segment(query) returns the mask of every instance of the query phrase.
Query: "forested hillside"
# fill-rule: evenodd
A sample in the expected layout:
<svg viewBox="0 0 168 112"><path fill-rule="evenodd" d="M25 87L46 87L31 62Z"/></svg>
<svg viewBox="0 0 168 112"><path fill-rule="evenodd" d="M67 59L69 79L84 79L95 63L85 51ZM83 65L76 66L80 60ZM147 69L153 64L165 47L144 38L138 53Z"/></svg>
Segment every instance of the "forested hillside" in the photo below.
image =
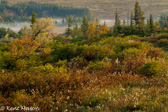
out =
<svg viewBox="0 0 168 112"><path fill-rule="evenodd" d="M35 1L45 3L57 4L63 6L81 7L85 7L89 8L94 16L98 16L97 15L101 18L109 18L107 19L114 17L116 7L117 9L118 7L119 13L121 16L121 17L125 18L128 12L128 10L133 10L134 6L134 4L136 0L81 0L83 1L79 0L8 0L9 2L14 3L20 2ZM168 12L168 5L167 0L137 0L139 1L141 5L143 10L145 11L147 17L151 13L153 13L153 16L156 17L162 13L164 13Z"/></svg>
<svg viewBox="0 0 168 112"><path fill-rule="evenodd" d="M38 14L38 17L65 17L72 15L70 16L79 17L83 16L84 13L87 14L89 13L89 10L85 8L81 9L78 8L62 7L52 4L43 4L35 2L20 3L14 4L9 4L8 2L4 1L0 4L0 21L3 22L13 22L14 20L17 21L24 21L29 20L30 15L31 17L32 12L34 12Z"/></svg>

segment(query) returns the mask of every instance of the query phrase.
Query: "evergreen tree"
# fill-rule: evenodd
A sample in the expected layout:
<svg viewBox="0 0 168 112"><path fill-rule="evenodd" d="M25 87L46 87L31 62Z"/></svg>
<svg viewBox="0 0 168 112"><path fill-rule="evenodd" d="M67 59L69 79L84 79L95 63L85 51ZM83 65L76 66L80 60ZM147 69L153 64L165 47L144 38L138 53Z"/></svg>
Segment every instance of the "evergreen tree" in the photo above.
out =
<svg viewBox="0 0 168 112"><path fill-rule="evenodd" d="M164 22L163 19L163 13L160 17L159 22L162 27L163 27Z"/></svg>
<svg viewBox="0 0 168 112"><path fill-rule="evenodd" d="M87 19L88 21L92 21L92 18L91 13L88 13L87 15Z"/></svg>
<svg viewBox="0 0 168 112"><path fill-rule="evenodd" d="M163 31L162 30L161 26L159 22L156 22L154 31L159 33Z"/></svg>
<svg viewBox="0 0 168 112"><path fill-rule="evenodd" d="M150 15L149 22L150 28L150 32L153 33L154 31L154 26L153 17L151 13Z"/></svg>
<svg viewBox="0 0 168 112"><path fill-rule="evenodd" d="M141 9L141 7L139 7L139 20L138 31L139 29L140 33L144 33L144 27L145 23L144 25L145 16L144 18L144 13Z"/></svg>
<svg viewBox="0 0 168 112"><path fill-rule="evenodd" d="M115 20L114 33L117 34L121 32L121 23L119 18L117 9L116 8Z"/></svg>
<svg viewBox="0 0 168 112"><path fill-rule="evenodd" d="M145 26L144 22L145 18L144 16L144 12L142 11L140 5L139 7L139 3L140 2L136 1L135 6L134 13L135 11L134 18L135 22L135 26L138 32L136 32L142 36L144 35L144 24Z"/></svg>
<svg viewBox="0 0 168 112"><path fill-rule="evenodd" d="M124 18L123 22L123 26L126 26L126 22Z"/></svg>
<svg viewBox="0 0 168 112"><path fill-rule="evenodd" d="M71 15L68 20L68 25L67 32L67 36L69 36L70 35L72 31L71 27L72 25L72 20L73 22Z"/></svg>
<svg viewBox="0 0 168 112"><path fill-rule="evenodd" d="M97 18L96 17L96 22L100 23L99 22L99 19Z"/></svg>
<svg viewBox="0 0 168 112"><path fill-rule="evenodd" d="M134 23L133 12L131 12L131 17L130 26L133 27L134 25Z"/></svg>
<svg viewBox="0 0 168 112"><path fill-rule="evenodd" d="M150 23L148 19L147 18L147 23L145 27L145 35L149 36L151 33L150 27Z"/></svg>
<svg viewBox="0 0 168 112"><path fill-rule="evenodd" d="M62 24L65 23L65 19L63 17L62 20Z"/></svg>
<svg viewBox="0 0 168 112"><path fill-rule="evenodd" d="M104 25L107 25L105 21L104 20Z"/></svg>
<svg viewBox="0 0 168 112"><path fill-rule="evenodd" d="M78 33L79 35L81 31L78 29L78 25L76 24L75 28L74 26L72 32L71 31L71 36L75 38L76 36L77 38Z"/></svg>
<svg viewBox="0 0 168 112"><path fill-rule="evenodd" d="M32 11L32 15L30 20L31 24L31 28L33 24L36 23L37 19L36 15L37 17L37 14L33 12Z"/></svg>
<svg viewBox="0 0 168 112"><path fill-rule="evenodd" d="M130 15L130 11L128 9L127 18L127 25L129 25Z"/></svg>
<svg viewBox="0 0 168 112"><path fill-rule="evenodd" d="M137 27L139 24L139 20L140 22L139 18L140 20L139 15L139 2L137 0L135 4L134 14L135 26Z"/></svg>
<svg viewBox="0 0 168 112"><path fill-rule="evenodd" d="M88 23L89 25L87 18L85 14L84 14L81 27L81 31L82 31L85 36L86 34L87 29L88 31Z"/></svg>
<svg viewBox="0 0 168 112"><path fill-rule="evenodd" d="M72 25L72 21L73 21L71 16L70 15L68 22L68 27L71 27Z"/></svg>
<svg viewBox="0 0 168 112"><path fill-rule="evenodd" d="M165 25L166 28L168 28L168 20L166 20Z"/></svg>
<svg viewBox="0 0 168 112"><path fill-rule="evenodd" d="M115 27L120 26L120 19L119 18L117 9L116 8L115 20Z"/></svg>
<svg viewBox="0 0 168 112"><path fill-rule="evenodd" d="M135 30L134 17L133 12L131 12L131 19L130 24L131 34L134 34Z"/></svg>
<svg viewBox="0 0 168 112"><path fill-rule="evenodd" d="M78 29L78 25L76 23L75 29L77 30Z"/></svg>

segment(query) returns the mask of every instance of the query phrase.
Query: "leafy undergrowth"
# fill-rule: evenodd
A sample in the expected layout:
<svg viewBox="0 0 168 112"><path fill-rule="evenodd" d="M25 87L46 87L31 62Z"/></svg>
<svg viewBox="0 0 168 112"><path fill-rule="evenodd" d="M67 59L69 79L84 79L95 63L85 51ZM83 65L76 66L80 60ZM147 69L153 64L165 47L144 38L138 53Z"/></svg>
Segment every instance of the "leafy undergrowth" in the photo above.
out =
<svg viewBox="0 0 168 112"><path fill-rule="evenodd" d="M90 74L85 71L78 71L66 74L65 73L58 75L50 73L51 74L42 74L38 72L26 73L27 72L19 73L21 72L11 73L1 73L0 78L0 87L1 91L0 98L0 105L7 106L11 106L24 105L30 107L33 105L40 108L41 111L61 111L59 112L68 111L102 111L100 112L109 111L159 111L157 112L167 111L168 99L167 93L168 87L168 77L151 78L147 78L143 76L139 75L132 75L124 74L120 75L108 74L104 74L100 72Z"/></svg>
<svg viewBox="0 0 168 112"><path fill-rule="evenodd" d="M139 111L137 112L147 111L168 112L168 78L167 74L168 66L167 56L161 48L154 47L153 43L145 42L140 37L130 36L125 38L115 37L109 37L88 43L84 41L85 44L81 44L81 42L75 41L75 43L68 41L67 43L55 42L44 48L40 49L40 53L37 54L34 49L27 49L30 47L34 48L38 46L38 43L30 41L18 40L16 44L15 41L10 44L1 43L0 52L0 106L9 106L14 107L22 105L28 107L33 107L31 106L39 107L41 112L86 112L126 112ZM26 45L28 41L30 44Z"/></svg>

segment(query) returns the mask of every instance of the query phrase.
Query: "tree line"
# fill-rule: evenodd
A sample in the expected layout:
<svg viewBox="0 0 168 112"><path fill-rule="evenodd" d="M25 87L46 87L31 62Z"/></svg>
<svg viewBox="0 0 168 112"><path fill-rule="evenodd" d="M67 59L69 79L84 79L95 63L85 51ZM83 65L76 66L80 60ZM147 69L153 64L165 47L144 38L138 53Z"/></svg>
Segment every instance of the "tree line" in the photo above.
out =
<svg viewBox="0 0 168 112"><path fill-rule="evenodd" d="M131 35L146 36L150 36L151 34L164 32L168 32L168 16L166 14L162 14L160 17L159 21L154 21L153 16L154 15L150 14L149 18L144 17L145 13L142 10L140 6L138 1L137 0L135 4L134 13L132 10L130 18L130 23L128 24L127 25L124 19L122 24L117 11L116 9L115 20L115 24L113 28L112 27L113 31L112 33L111 31L111 34L116 36L120 34L123 34L124 36Z"/></svg>
<svg viewBox="0 0 168 112"><path fill-rule="evenodd" d="M151 34L164 32L168 32L168 16L167 16L164 14L161 15L159 21L154 21L153 16L152 14L149 15L149 19L144 16L145 14L143 10L141 8L138 1L136 1L134 11L132 11L128 21L127 23L125 20L121 21L117 10L116 8L115 19L115 23L113 27L109 28L107 26L105 22L104 25L100 25L97 19L95 22L93 22L89 23L86 17L86 15L83 16L82 24L81 27L74 27L71 31L69 26L67 32L68 37L70 35L73 37L78 37L82 36L88 38L94 37L98 37L98 33L102 32L98 30L100 26L101 27L104 29L100 29L105 32L106 32L105 34L109 36L122 36L135 35L143 37L144 36L150 36Z"/></svg>
<svg viewBox="0 0 168 112"><path fill-rule="evenodd" d="M154 22L152 14L151 13L149 18L145 18L144 16L145 14L142 10L140 6L138 1L136 1L135 5L134 12L131 12L130 21L129 25L128 23L127 25L124 19L122 24L117 11L116 9L115 20L115 24L113 28L113 35L117 36L119 34L123 34L124 36L129 35L135 35L144 36L148 36L155 32L159 32L161 30L155 29L157 25L158 28L158 23L156 22L155 24ZM145 19L147 20L145 23ZM160 29L160 24L159 27Z"/></svg>
<svg viewBox="0 0 168 112"><path fill-rule="evenodd" d="M38 17L64 17L72 15L72 16L81 17L84 13L88 14L89 12L89 10L85 8L80 8L63 7L52 4L43 4L34 2L20 3L14 4L10 4L7 2L2 2L0 5L0 21L7 22L13 22L15 20L21 21L25 21L28 20L32 13L33 12L37 13L38 15Z"/></svg>

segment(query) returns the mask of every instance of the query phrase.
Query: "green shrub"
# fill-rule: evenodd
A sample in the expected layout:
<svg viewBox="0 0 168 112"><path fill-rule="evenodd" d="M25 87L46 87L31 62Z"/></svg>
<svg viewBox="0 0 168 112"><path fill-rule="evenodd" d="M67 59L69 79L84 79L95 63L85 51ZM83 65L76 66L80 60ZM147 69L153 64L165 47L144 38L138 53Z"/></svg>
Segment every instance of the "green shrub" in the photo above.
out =
<svg viewBox="0 0 168 112"><path fill-rule="evenodd" d="M41 72L42 73L59 73L57 74L67 73L67 69L63 67L55 67L55 68L50 64L49 63L43 66L35 67L34 66L31 70L33 71L36 70Z"/></svg>
<svg viewBox="0 0 168 112"><path fill-rule="evenodd" d="M161 39L157 41L159 46L161 47L165 46L168 46L168 40L166 39Z"/></svg>
<svg viewBox="0 0 168 112"><path fill-rule="evenodd" d="M27 58L25 58L25 59L27 63L27 67L33 67L38 66L42 64L42 59L41 61L40 55L33 55L35 56L31 56Z"/></svg>
<svg viewBox="0 0 168 112"><path fill-rule="evenodd" d="M127 38L135 40L140 40L142 38L136 35L131 35L126 37Z"/></svg>
<svg viewBox="0 0 168 112"><path fill-rule="evenodd" d="M47 64L44 66L40 66L41 72L46 73L48 73L53 72L54 68L51 64L47 63L49 64Z"/></svg>
<svg viewBox="0 0 168 112"><path fill-rule="evenodd" d="M54 69L54 67L50 64L49 63L43 66L35 67L33 67L32 70L37 70L41 72L42 73L53 73Z"/></svg>
<svg viewBox="0 0 168 112"><path fill-rule="evenodd" d="M94 60L101 60L105 57L107 57L113 53L113 50L108 48L109 47L97 45L90 45L92 46L85 45L83 50L82 55L85 59L89 61Z"/></svg>
<svg viewBox="0 0 168 112"><path fill-rule="evenodd" d="M63 44L65 44L69 41L68 40L65 36L61 35L57 35L57 36L53 38L53 39L57 41L58 44L59 42Z"/></svg>
<svg viewBox="0 0 168 112"><path fill-rule="evenodd" d="M68 66L72 68L78 68L83 69L83 67L87 66L88 63L87 60L82 57L77 56L77 57L74 58L69 61L71 62L68 62Z"/></svg>
<svg viewBox="0 0 168 112"><path fill-rule="evenodd" d="M0 51L8 51L8 44L6 43L0 43Z"/></svg>
<svg viewBox="0 0 168 112"><path fill-rule="evenodd" d="M59 60L59 61L55 63L55 66L59 67L63 66L67 66L67 60Z"/></svg>
<svg viewBox="0 0 168 112"><path fill-rule="evenodd" d="M16 60L15 59L11 57L11 53L4 51L6 52L1 52L0 55L1 53L0 60L0 67L4 69L15 69L16 67Z"/></svg>
<svg viewBox="0 0 168 112"><path fill-rule="evenodd" d="M65 73L67 73L67 69L63 67L56 67L55 69L54 67L54 72L58 74L65 74L63 75L67 77L69 76Z"/></svg>
<svg viewBox="0 0 168 112"><path fill-rule="evenodd" d="M128 72L126 73L133 72L131 73L136 73L139 67L143 66L145 64L145 60L146 56L144 50L135 48L130 48L123 51L123 57L124 55L123 59L122 66L123 71Z"/></svg>
<svg viewBox="0 0 168 112"><path fill-rule="evenodd" d="M22 70L22 69L26 68L27 65L25 60L24 59L20 59L16 61L16 66L17 68Z"/></svg>
<svg viewBox="0 0 168 112"><path fill-rule="evenodd" d="M69 60L73 58L74 56L75 58L77 54L76 53L77 45L71 44L67 44L67 45L60 48L56 49L52 52L52 54L54 57L55 61L61 60L65 60L65 59Z"/></svg>
<svg viewBox="0 0 168 112"><path fill-rule="evenodd" d="M89 71L91 71L102 70L107 69L110 64L110 63L102 61L98 61L92 64L88 65L88 67L87 67Z"/></svg>
<svg viewBox="0 0 168 112"><path fill-rule="evenodd" d="M167 66L166 62L162 62L156 61L154 62L152 62L144 64L139 70L140 73L146 76L152 77L153 76L157 76L155 77L160 76L167 75Z"/></svg>
<svg viewBox="0 0 168 112"><path fill-rule="evenodd" d="M167 39L168 37L168 33L160 33L162 34L158 34L155 36L153 37L160 39Z"/></svg>
<svg viewBox="0 0 168 112"><path fill-rule="evenodd" d="M6 65L3 59L2 52L0 50L0 68L2 68Z"/></svg>

